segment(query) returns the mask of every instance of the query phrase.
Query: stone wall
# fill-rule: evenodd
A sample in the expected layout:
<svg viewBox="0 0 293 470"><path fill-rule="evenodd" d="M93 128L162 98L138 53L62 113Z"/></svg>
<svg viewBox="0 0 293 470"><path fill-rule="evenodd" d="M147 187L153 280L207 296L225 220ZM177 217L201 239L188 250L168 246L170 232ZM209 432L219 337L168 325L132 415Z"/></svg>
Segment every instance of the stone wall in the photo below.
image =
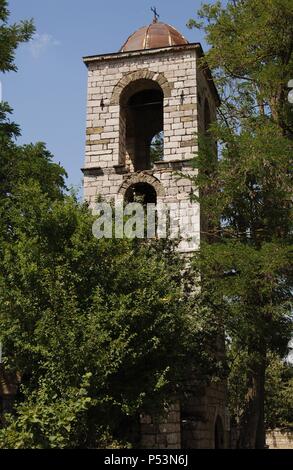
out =
<svg viewBox="0 0 293 470"><path fill-rule="evenodd" d="M94 172L85 170L85 188L86 199L95 213L95 200L100 195L105 201L116 200L122 200L126 189L132 184L136 182L147 182L155 188L157 195L158 204L162 203L170 207L177 207L178 211L178 216L183 223L191 224L188 229L191 239L180 242L179 251L184 252L191 252L199 246L200 236L200 209L198 204L190 201L190 196L193 189L192 181L188 178L196 172L190 166L188 167L179 162L175 164L169 162L167 167L162 168L164 163L155 165L154 170L147 170L137 173L128 173L121 166L114 169L99 169Z"/></svg>
<svg viewBox="0 0 293 470"><path fill-rule="evenodd" d="M203 391L202 395L189 399L188 403L176 403L170 407L170 409L163 418L157 419L147 415L141 415L141 445L145 448L155 448L174 449L178 448L191 449L215 449L216 420L220 419L224 430L221 434L219 448L225 448L229 447L230 435L229 419L226 408L226 391L225 384L221 384L214 384Z"/></svg>
<svg viewBox="0 0 293 470"><path fill-rule="evenodd" d="M141 415L141 445L143 448L162 449L181 449L181 426L180 405L178 401L175 404L171 405L165 417L159 419L146 415Z"/></svg>
<svg viewBox="0 0 293 470"><path fill-rule="evenodd" d="M135 81L141 79L150 79L158 82L164 92L164 160L178 159L182 160L191 158L197 148L195 138L197 130L196 51L191 49L179 51L164 51L155 53L136 53L119 55L102 60L98 58L88 63L87 139L85 167L93 166L112 167L121 163L122 158L119 154L123 148L121 144L122 132L120 116L119 95L116 89L121 92L129 83L129 76ZM101 108L101 99L106 107Z"/></svg>
<svg viewBox="0 0 293 470"><path fill-rule="evenodd" d="M201 395L191 398L184 404L184 408L182 414L182 444L183 448L199 449L210 448L215 448L215 431L216 421L218 417L221 419L223 427L222 444L218 447L226 448L229 444L229 418L226 409L226 387L223 382L222 384L213 384L206 388Z"/></svg>
<svg viewBox="0 0 293 470"><path fill-rule="evenodd" d="M267 445L269 449L293 449L293 432L292 430L282 429L277 429L269 431L268 431L266 435L266 445Z"/></svg>

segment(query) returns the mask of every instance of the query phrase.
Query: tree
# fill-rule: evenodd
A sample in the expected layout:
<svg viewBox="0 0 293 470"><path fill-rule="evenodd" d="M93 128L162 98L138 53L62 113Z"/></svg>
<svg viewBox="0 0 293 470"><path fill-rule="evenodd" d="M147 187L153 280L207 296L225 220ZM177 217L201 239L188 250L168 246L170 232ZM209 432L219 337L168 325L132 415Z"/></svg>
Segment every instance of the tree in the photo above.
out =
<svg viewBox="0 0 293 470"><path fill-rule="evenodd" d="M292 398L293 394L292 365L290 362L280 359L280 354L276 353L268 353L267 358L267 365L265 379L265 394L264 407L265 427L266 431L278 429L292 430L293 407ZM233 421L232 425L235 431L239 423L235 422L235 417L241 416L243 409L243 405L247 399L247 381L248 383L251 367L251 358L246 350L241 350L233 345L229 352L230 356L231 366L228 385L230 410Z"/></svg>
<svg viewBox="0 0 293 470"><path fill-rule="evenodd" d="M23 183L37 180L44 192L46 192L53 198L61 195L61 191L64 187L64 178L66 175L65 171L58 165L52 163L52 156L42 143L20 147L15 144L15 140L20 134L20 129L15 123L10 121L9 116L13 113L7 102L0 102L0 222L1 236L12 236L5 228L9 227L7 219L10 210L14 204L14 199ZM18 70L14 61L16 48L22 43L30 40L35 31L35 28L32 20L22 21L19 24L8 25L9 16L8 3L6 0L0 0L0 72L5 73Z"/></svg>
<svg viewBox="0 0 293 470"><path fill-rule="evenodd" d="M252 439L257 440L258 423L252 420L264 420L264 390L265 372L270 362L271 351L282 356L287 353L287 345L292 333L292 324L290 306L288 302L291 294L289 285L286 279L286 273L290 268L289 250L274 243L267 243L257 250L236 240L224 240L211 246L203 247L201 254L202 276L202 288L208 297L209 303L223 320L227 337L227 348L230 373L228 378L229 388L229 398L232 423L241 431L238 445L242 447L255 446Z"/></svg>
<svg viewBox="0 0 293 470"><path fill-rule="evenodd" d="M207 369L213 371L214 358L205 352L212 349L215 325L207 309L197 309L192 298L182 293L180 267L182 262L174 252L160 242L148 243L129 240L96 240L92 234L93 217L85 205L80 206L71 196L53 200L34 181L23 185L10 212L9 226L14 235L13 242L4 240L0 266L0 328L6 368L10 371L22 371L22 390L17 399L16 419L0 433L1 447L97 447L107 430L115 439L133 443L138 414L142 412L159 413L171 397L179 393L190 371L189 356L193 360L199 379L204 371L207 380ZM76 415L72 404L77 399ZM124 429L133 431L129 436Z"/></svg>
<svg viewBox="0 0 293 470"><path fill-rule="evenodd" d="M290 263L292 232L291 208L292 184L290 169L292 150L292 111L287 100L286 89L288 81L293 75L292 46L293 31L292 26L293 13L292 2L285 0L264 1L254 0L229 1L224 7L219 1L213 5L204 5L199 13L201 24L191 21L190 26L202 27L211 47L201 65L209 64L213 72L222 97L222 105L219 111L219 121L210 126L210 133L220 146L220 158L216 163L212 147L206 138L200 138L200 150L195 163L199 171L194 183L200 190L202 209L209 223L206 235L207 244L202 244L201 255L203 294L209 293L209 303L222 313L227 335L228 355L230 359L230 395L232 399L232 414L240 426L239 447L252 448L265 446L265 421L264 417L265 377L271 353L285 354L292 331L292 311L290 305L292 278ZM235 400L235 384L242 399Z"/></svg>
<svg viewBox="0 0 293 470"><path fill-rule="evenodd" d="M265 426L266 430L282 429L291 430L293 426L293 405L292 401L293 393L293 365L286 359L280 359L280 354L276 353L268 353L265 383L265 387L266 391L264 404ZM233 364L229 378L229 395L230 408L234 416L240 415L245 401L247 386L247 378L249 371L249 357L246 352L234 349L233 354Z"/></svg>
<svg viewBox="0 0 293 470"><path fill-rule="evenodd" d="M14 62L15 55L15 51L20 43L27 42L31 37L35 30L34 25L32 20L26 21L22 21L18 24L8 25L9 13L7 0L0 0L0 20L1 24L0 33L0 42L1 46L0 51L0 71L4 73L10 71L16 71L17 68Z"/></svg>
<svg viewBox="0 0 293 470"><path fill-rule="evenodd" d="M26 42L31 38L35 30L32 20L28 21L22 21L20 24L8 25L9 13L7 0L0 0L0 72L4 73L18 70L14 62L15 52L19 44ZM13 139L19 136L19 127L14 123L9 121L8 117L12 111L8 104L1 101L0 104L0 156L1 160L0 171L0 194L10 189L3 187L4 181L10 172L10 168L13 168L15 162L14 153Z"/></svg>
<svg viewBox="0 0 293 470"><path fill-rule="evenodd" d="M287 99L288 91L287 85L292 76L293 61L292 57L293 39L293 9L291 0L230 0L224 6L219 0L213 4L204 4L198 13L200 23L190 19L189 26L203 28L206 34L206 40L211 47L206 56L206 61L212 69L220 92L223 104L219 114L225 122L237 126L247 120L252 121L259 116L268 116L286 133L292 134L292 121L293 113Z"/></svg>
<svg viewBox="0 0 293 470"><path fill-rule="evenodd" d="M275 355L270 358L270 360L267 371L265 407L265 421L266 429L274 429L278 428L293 429L293 365L288 361L280 360L279 356Z"/></svg>
<svg viewBox="0 0 293 470"><path fill-rule="evenodd" d="M14 143L20 129L8 119L10 108L5 103L0 112L0 333L5 371L20 376L22 382L14 402L13 415L4 415L5 425L0 431L0 448L33 448L127 446L135 440L139 413L162 413L169 401L180 394L190 372L196 371L199 385L210 378L217 363L212 353L217 322L212 312L197 305L182 281L183 262L175 252L172 245L163 241L115 240L93 238L92 227L95 219L86 204L80 204L74 195L66 194L64 169L54 163L52 156L43 144L19 146ZM8 13L5 2L1 2L3 25L0 36L0 50L3 57L2 70L14 70L13 53L18 43L29 38L34 29L31 22L11 27L7 26Z"/></svg>

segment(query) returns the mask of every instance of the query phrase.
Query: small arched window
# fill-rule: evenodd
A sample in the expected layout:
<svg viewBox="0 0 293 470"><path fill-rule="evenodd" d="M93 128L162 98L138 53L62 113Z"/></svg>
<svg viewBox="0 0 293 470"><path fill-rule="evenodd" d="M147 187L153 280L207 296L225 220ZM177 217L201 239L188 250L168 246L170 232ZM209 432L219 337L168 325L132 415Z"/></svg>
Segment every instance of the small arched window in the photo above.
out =
<svg viewBox="0 0 293 470"><path fill-rule="evenodd" d="M124 202L126 205L130 203L136 203L142 206L144 215L143 220L144 227L143 228L144 236L139 238L156 238L157 235L158 221L157 215L155 207L157 203L157 193L155 189L152 185L145 182L139 182L133 184L129 186L125 194L124 198Z"/></svg>

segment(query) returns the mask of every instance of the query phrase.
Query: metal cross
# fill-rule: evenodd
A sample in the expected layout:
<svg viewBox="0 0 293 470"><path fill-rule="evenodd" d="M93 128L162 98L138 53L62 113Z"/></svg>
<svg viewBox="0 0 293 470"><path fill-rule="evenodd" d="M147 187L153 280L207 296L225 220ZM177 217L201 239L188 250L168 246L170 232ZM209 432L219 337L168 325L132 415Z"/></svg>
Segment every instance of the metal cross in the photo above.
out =
<svg viewBox="0 0 293 470"><path fill-rule="evenodd" d="M152 7L151 10L154 14L154 17L153 21L156 22L157 22L160 16L157 12L157 11L156 7Z"/></svg>

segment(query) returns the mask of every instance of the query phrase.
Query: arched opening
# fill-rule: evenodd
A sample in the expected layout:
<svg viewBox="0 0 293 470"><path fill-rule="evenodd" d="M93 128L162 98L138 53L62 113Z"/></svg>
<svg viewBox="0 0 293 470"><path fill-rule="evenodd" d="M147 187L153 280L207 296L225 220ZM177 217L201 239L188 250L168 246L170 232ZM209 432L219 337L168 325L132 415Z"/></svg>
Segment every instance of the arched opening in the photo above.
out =
<svg viewBox="0 0 293 470"><path fill-rule="evenodd" d="M124 199L126 203L131 203L135 202L143 204L145 206L148 204L157 204L157 194L153 186L144 182L140 182L130 185L125 194Z"/></svg>
<svg viewBox="0 0 293 470"><path fill-rule="evenodd" d="M120 100L120 160L133 171L139 171L151 169L154 162L153 160L152 143L154 136L161 134L162 147L163 145L163 105L164 95L160 86L157 82L147 79L141 79L133 81L123 90Z"/></svg>
<svg viewBox="0 0 293 470"><path fill-rule="evenodd" d="M155 206L157 203L157 193L155 189L152 185L142 181L140 182L134 183L128 187L125 193L124 198L124 202L126 205L130 203L137 203L143 207L143 211L140 216L141 217L143 213L143 218L144 228L143 235L139 238L155 238L157 233L157 215Z"/></svg>
<svg viewBox="0 0 293 470"><path fill-rule="evenodd" d="M224 430L222 420L218 415L217 418L215 424L215 449L223 449L224 447Z"/></svg>

